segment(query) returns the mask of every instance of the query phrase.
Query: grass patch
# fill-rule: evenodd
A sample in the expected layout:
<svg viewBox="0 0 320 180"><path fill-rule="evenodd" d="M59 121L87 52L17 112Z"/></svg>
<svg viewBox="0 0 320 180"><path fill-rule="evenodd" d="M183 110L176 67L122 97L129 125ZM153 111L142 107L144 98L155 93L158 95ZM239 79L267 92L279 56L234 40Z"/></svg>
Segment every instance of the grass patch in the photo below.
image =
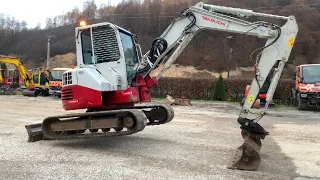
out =
<svg viewBox="0 0 320 180"><path fill-rule="evenodd" d="M294 110L297 108L293 105L289 105L281 104L277 103L277 105L276 103L272 109L274 109L276 111L290 110Z"/></svg>
<svg viewBox="0 0 320 180"><path fill-rule="evenodd" d="M270 106L269 105L268 110L279 111L294 110L297 108L293 105L289 105L277 103L273 105L275 106ZM191 102L198 103L221 103L228 104L234 106L240 107L240 102L235 102L223 101L205 100L194 99L190 99ZM165 98L152 98L152 102L164 102L165 100ZM259 109L262 110L262 109L263 108ZM256 110L254 109L253 109L251 110ZM259 111L258 109L257 111Z"/></svg>
<svg viewBox="0 0 320 180"><path fill-rule="evenodd" d="M202 103L225 103L233 105L240 105L240 104L239 102L235 102L221 101L207 100L191 99L190 100L191 102ZM152 98L152 101L157 102L161 102L165 101L165 98Z"/></svg>

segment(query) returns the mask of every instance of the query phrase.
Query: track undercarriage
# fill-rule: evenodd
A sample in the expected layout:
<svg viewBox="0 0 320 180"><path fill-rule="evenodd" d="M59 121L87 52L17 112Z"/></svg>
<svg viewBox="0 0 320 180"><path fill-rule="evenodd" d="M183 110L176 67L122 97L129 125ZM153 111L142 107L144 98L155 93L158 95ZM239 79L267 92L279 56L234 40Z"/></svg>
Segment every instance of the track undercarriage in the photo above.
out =
<svg viewBox="0 0 320 180"><path fill-rule="evenodd" d="M172 107L164 105L151 105L149 106L135 106L135 107L117 110L99 111L73 114L69 114L61 116L52 116L44 119L42 123L27 125L25 126L28 133L28 141L33 142L41 140L54 139L77 139L81 138L104 137L120 136L133 134L142 131L146 126L159 125L170 122L174 116L174 112Z"/></svg>

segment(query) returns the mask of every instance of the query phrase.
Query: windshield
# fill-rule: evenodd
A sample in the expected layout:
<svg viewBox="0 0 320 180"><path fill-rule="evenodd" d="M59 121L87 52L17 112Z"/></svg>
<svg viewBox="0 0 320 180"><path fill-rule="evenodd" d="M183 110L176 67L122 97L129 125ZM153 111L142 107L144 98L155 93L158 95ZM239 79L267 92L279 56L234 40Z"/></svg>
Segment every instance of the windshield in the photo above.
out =
<svg viewBox="0 0 320 180"><path fill-rule="evenodd" d="M306 66L302 67L302 72L303 82L306 83L311 84L320 83L320 65L315 65L313 66Z"/></svg>
<svg viewBox="0 0 320 180"><path fill-rule="evenodd" d="M134 42L132 36L121 31L120 32L120 38L122 43L125 59L127 65L130 66L135 66L139 63L136 51Z"/></svg>
<svg viewBox="0 0 320 180"><path fill-rule="evenodd" d="M129 34L126 33L122 31L119 31L122 44L122 48L123 48L126 65L127 79L129 84L130 84L136 73L136 69L139 63L138 57L136 52L135 45L133 39L133 37Z"/></svg>
<svg viewBox="0 0 320 180"><path fill-rule="evenodd" d="M52 71L51 74L51 80L54 81L62 81L62 76L65 71L66 70L58 70L60 71L56 70L54 71Z"/></svg>

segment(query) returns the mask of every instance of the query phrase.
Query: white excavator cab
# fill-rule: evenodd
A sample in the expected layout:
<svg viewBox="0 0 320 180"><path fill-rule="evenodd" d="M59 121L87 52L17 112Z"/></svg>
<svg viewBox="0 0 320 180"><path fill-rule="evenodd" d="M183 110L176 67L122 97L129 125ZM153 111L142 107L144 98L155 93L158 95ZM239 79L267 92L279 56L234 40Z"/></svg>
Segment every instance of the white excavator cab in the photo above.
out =
<svg viewBox="0 0 320 180"><path fill-rule="evenodd" d="M109 91L124 90L128 88L139 65L139 57L141 57L141 52L139 47L135 41L134 35L128 31L111 23L101 23L97 24L76 28L75 32L76 36L77 67L76 68L65 73L72 72L72 77L79 77L77 78L73 78L72 84L86 85L90 84L98 90L105 91ZM91 84L87 82L91 80ZM66 81L66 85L69 85Z"/></svg>

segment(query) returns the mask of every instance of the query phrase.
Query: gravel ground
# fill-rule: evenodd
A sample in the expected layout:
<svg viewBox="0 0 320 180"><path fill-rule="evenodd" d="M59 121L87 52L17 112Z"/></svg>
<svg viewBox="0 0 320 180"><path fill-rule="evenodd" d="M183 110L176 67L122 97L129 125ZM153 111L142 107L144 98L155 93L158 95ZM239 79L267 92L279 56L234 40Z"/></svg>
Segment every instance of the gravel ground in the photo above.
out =
<svg viewBox="0 0 320 180"><path fill-rule="evenodd" d="M236 122L238 109L224 104L194 103L192 107L183 107L175 106L175 119L167 125L148 127L142 132L132 135L123 137L76 140L62 140L40 141L32 143L27 143L27 135L24 125L39 122L47 116L71 113L63 110L60 100L52 98L30 98L19 96L0 96L0 109L1 113L0 120L0 179L110 179L320 179L320 113L291 111L283 112L270 111L270 115L263 118L260 123L272 134L263 141L262 152L262 162L259 170L253 172L229 170L227 167L235 149L243 143L239 127Z"/></svg>

